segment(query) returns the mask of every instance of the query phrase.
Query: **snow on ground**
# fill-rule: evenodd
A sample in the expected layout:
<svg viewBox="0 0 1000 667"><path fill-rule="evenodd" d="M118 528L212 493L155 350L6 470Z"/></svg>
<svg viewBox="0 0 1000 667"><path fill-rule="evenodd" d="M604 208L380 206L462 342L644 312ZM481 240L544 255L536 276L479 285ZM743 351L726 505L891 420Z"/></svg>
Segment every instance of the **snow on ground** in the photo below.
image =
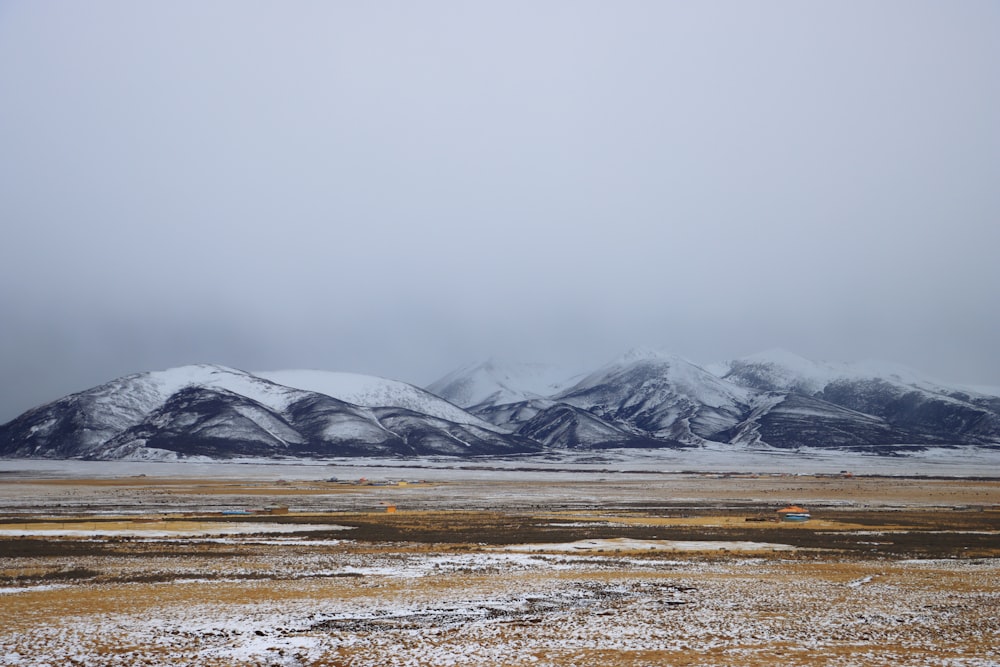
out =
<svg viewBox="0 0 1000 667"><path fill-rule="evenodd" d="M28 586L14 586L0 587L0 595L8 595L22 593L48 591L68 588L71 584L39 584Z"/></svg>
<svg viewBox="0 0 1000 667"><path fill-rule="evenodd" d="M107 527L97 521L91 524L67 523L63 527L47 528L17 528L16 524L5 524L15 526L0 528L0 537L146 537L193 537L219 535L235 535L310 532L319 530L344 531L353 529L347 526L314 524L306 525L272 523L206 522L172 522L169 527L159 526L155 523Z"/></svg>
<svg viewBox="0 0 1000 667"><path fill-rule="evenodd" d="M237 534L156 537L153 523L140 551L88 555L85 548L58 559L42 554L22 558L0 553L0 606L7 612L0 628L0 665L231 665L235 666L404 665L565 665L603 667L643 664L786 664L969 667L1000 667L1000 559L894 560L883 558L855 561L838 553L823 559L809 552L785 552L782 544L630 540L592 540L507 549L479 546L463 552L440 546L393 545L342 540L299 539L294 533L261 538ZM591 463L529 471L490 462L466 471L452 462L428 461L426 468L383 468L394 461L364 462L378 476L519 480L519 503L563 504L563 491L532 480L593 480L603 502L615 502L615 480L687 480L642 467L629 460L641 472L625 475ZM211 464L192 474L184 465L28 461L2 471L9 480L36 474L141 474L310 480L359 477L361 469L341 460L334 465ZM362 493L427 493L440 502L468 502L468 496L447 497L454 483L401 489L361 489ZM570 520L574 514L557 514L554 527L600 525ZM248 524L247 531L277 532L266 524ZM98 487L118 504L117 486ZM149 508L160 496L142 495L142 507ZM32 484L8 484L21 495ZM709 548L715 554L682 553ZM792 477L793 488L806 483Z"/></svg>
<svg viewBox="0 0 1000 667"><path fill-rule="evenodd" d="M564 543L509 545L503 548L510 551L539 552L573 552L636 551L791 551L796 549L790 545L745 541L689 541L647 540L620 538L613 539L590 539Z"/></svg>
<svg viewBox="0 0 1000 667"><path fill-rule="evenodd" d="M582 558L486 552L482 554L414 554L398 559L399 567L378 564L379 557L352 554L330 573L355 572L364 576L246 584L243 596L225 596L234 584L191 581L109 590L111 609L97 613L76 612L53 622L20 625L16 633L0 627L0 665L78 665L89 666L155 664L228 665L510 665L723 664L928 665L942 667L995 667L1000 664L1000 621L994 612L1000 597L994 585L1000 568L998 561L952 562L946 571L924 563L913 578L908 563L871 562L827 569L822 565L757 559L686 563L589 555ZM164 596L165 602L150 607L134 600L140 591ZM944 583L927 578L927 573L941 574ZM271 599L257 593L264 584Z"/></svg>
<svg viewBox="0 0 1000 667"><path fill-rule="evenodd" d="M773 544L766 542L740 542L681 540L635 540L622 537L604 540L579 540L575 542L566 542L555 544L516 544L504 547L506 551L549 552L614 551L759 551L794 551L795 547L784 544Z"/></svg>

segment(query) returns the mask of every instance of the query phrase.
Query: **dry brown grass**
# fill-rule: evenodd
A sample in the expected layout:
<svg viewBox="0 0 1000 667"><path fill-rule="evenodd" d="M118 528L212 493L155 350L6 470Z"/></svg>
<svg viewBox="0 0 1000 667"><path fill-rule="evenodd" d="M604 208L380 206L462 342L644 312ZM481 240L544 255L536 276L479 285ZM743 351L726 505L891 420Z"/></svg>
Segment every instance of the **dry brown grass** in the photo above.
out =
<svg viewBox="0 0 1000 667"><path fill-rule="evenodd" d="M874 504L887 503L916 503L924 505L1000 505L1000 481L982 480L863 477L844 478L831 477L763 475L719 476L687 474L663 475L660 480L625 481L545 482L545 488L556 494L563 489L583 489L593 493L594 497L621 489L636 492L636 500L658 501L662 500L792 502L816 502L834 500ZM5 491L20 496L32 492L62 494L74 491L164 492L173 494L270 496L275 495L331 495L360 493L378 495L386 493L431 490L440 488L467 489L472 496L484 496L501 490L513 497L538 489L538 482L466 480L443 483L423 483L404 486L369 486L331 482L294 480L285 481L236 480L200 478L137 477L118 477L102 479L5 479L0 497Z"/></svg>
<svg viewBox="0 0 1000 667"><path fill-rule="evenodd" d="M0 539L0 610L0 665L14 652L56 664L127 665L336 665L431 664L636 666L641 665L941 665L971 667L1000 664L1000 512L989 507L999 499L1000 483L956 480L851 480L807 478L683 478L671 481L685 501L650 494L650 483L614 482L616 502L574 508L497 506L487 511L424 507L385 514L378 511L296 512L286 516L231 517L153 513L144 517L76 515L43 517L9 516L0 528L30 530L124 530L141 535L109 539L30 537ZM133 479L35 482L31 489L71 489L130 512L151 492L198 497L233 494L264 498L285 489L294 494L327 493L323 484ZM503 545L615 538L671 540L740 540L794 544L796 552L649 552L624 549L582 554L510 554ZM191 537L227 522L294 522L319 531L305 537L233 537L218 542ZM810 523L792 525L745 520L781 505L770 498L823 501ZM552 492L566 496L592 494L593 484L557 483ZM494 483L464 483L464 494L498 494ZM344 487L355 493L383 497L383 488ZM322 532L324 523L354 526L348 533ZM169 532L168 538L141 537L142 530ZM55 506L39 506L37 512L60 514Z"/></svg>

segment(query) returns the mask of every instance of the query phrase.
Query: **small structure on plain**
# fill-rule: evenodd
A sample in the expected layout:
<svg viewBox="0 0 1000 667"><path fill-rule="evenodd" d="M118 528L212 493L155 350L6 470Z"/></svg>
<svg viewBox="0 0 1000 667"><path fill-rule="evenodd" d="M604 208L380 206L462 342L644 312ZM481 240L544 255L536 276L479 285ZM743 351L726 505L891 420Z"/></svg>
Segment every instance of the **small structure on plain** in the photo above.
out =
<svg viewBox="0 0 1000 667"><path fill-rule="evenodd" d="M777 511L778 520L782 522L802 522L810 520L811 516L808 510L800 506L795 505L791 505L778 510Z"/></svg>

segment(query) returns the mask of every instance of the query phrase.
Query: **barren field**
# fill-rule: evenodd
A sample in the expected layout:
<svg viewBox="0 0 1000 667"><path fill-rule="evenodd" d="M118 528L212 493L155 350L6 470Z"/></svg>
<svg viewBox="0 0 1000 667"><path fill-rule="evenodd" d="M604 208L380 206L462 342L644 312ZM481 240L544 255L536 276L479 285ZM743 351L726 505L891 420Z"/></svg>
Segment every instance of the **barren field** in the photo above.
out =
<svg viewBox="0 0 1000 667"><path fill-rule="evenodd" d="M0 484L0 665L653 665L1000 665L1000 481L748 475L550 476L521 472L468 480L458 471L449 478L387 486L315 480L120 477L95 480L6 476ZM810 508L814 519L800 524L776 523L773 512L791 502Z"/></svg>

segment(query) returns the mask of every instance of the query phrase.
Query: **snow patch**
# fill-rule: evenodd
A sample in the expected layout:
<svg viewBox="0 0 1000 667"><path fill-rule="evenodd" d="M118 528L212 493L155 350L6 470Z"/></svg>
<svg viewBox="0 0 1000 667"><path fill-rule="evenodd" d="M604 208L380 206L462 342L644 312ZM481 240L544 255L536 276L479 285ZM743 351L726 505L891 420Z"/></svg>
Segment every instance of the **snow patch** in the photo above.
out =
<svg viewBox="0 0 1000 667"><path fill-rule="evenodd" d="M565 543L535 544L512 545L501 548L509 551L528 552L590 552L613 551L760 551L794 551L795 547L783 544L742 541L689 541L647 540L623 538L591 539Z"/></svg>
<svg viewBox="0 0 1000 667"><path fill-rule="evenodd" d="M175 526L169 527L157 523L143 524L127 527L83 529L64 528L36 529L0 528L0 537L71 537L78 538L130 536L135 537L173 537L180 536L239 535L265 533L295 533L302 532L351 530L353 527L328 524L294 524L225 522L216 524L200 523L188 526Z"/></svg>

